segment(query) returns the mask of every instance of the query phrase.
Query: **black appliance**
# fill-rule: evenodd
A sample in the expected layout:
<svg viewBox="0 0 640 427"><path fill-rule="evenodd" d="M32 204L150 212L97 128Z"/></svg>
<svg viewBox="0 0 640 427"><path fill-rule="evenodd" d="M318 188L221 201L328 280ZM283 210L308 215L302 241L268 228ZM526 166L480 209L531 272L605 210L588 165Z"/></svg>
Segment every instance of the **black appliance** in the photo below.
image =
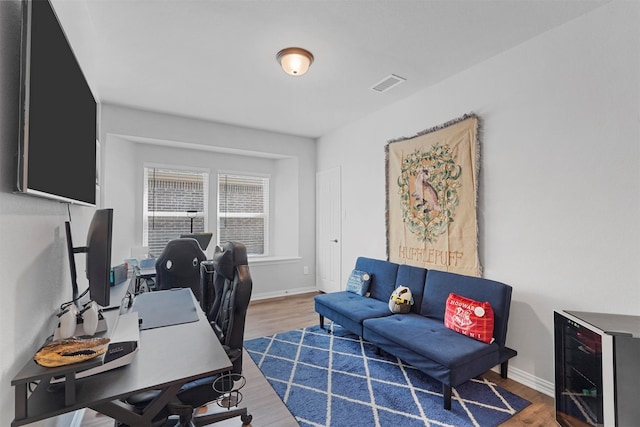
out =
<svg viewBox="0 0 640 427"><path fill-rule="evenodd" d="M563 427L588 427L592 426L615 427L637 427L640 419L640 405L637 400L640 393L640 316L622 315L572 311L554 311L555 396L556 421Z"/></svg>

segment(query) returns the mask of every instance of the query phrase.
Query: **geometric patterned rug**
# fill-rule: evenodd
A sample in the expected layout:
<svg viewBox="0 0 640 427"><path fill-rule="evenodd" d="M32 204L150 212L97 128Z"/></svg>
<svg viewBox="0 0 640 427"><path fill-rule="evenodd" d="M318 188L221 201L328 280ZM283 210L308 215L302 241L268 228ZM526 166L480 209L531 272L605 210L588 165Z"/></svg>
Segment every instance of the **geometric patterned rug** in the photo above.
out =
<svg viewBox="0 0 640 427"><path fill-rule="evenodd" d="M333 334L314 326L245 341L244 347L268 381L302 427L315 427L378 426L382 427L443 426L461 427L465 426L488 427L497 426L531 403L482 378L474 379L452 389L452 407L450 411L444 410L440 383L390 355L376 356L374 346L335 324Z"/></svg>

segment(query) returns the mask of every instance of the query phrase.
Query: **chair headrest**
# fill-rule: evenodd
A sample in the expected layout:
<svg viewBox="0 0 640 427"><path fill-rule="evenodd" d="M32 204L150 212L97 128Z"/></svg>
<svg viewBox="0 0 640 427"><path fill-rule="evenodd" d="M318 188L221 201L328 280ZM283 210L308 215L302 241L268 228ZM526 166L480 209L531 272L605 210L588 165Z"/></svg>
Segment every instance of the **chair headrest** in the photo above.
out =
<svg viewBox="0 0 640 427"><path fill-rule="evenodd" d="M192 238L179 238L168 241L163 251L164 252L168 252L172 250L176 250L184 251L188 250L196 253L203 252L199 244L196 239Z"/></svg>
<svg viewBox="0 0 640 427"><path fill-rule="evenodd" d="M242 243L236 242L226 242L216 247L213 255L212 262L214 267L214 271L226 279L233 280L235 273L235 267L241 265L247 265L247 255L246 248Z"/></svg>
<svg viewBox="0 0 640 427"><path fill-rule="evenodd" d="M185 268L199 270L201 261L205 260L206 256L195 239L186 238L182 239L175 239L168 242L162 253L157 259L155 263L156 267L156 271L160 270L171 271L178 274L191 274Z"/></svg>

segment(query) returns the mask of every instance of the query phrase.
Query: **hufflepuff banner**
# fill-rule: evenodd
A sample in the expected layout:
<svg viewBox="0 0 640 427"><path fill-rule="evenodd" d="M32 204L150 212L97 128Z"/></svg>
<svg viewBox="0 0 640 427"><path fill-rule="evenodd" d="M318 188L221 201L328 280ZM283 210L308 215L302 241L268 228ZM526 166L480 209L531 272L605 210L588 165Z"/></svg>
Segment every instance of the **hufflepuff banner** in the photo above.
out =
<svg viewBox="0 0 640 427"><path fill-rule="evenodd" d="M478 254L477 198L478 190L479 158L479 118L474 115L466 115L460 118L420 133L413 137L390 141L385 147L387 184L386 226L387 230L387 253L389 261L404 264L480 277L481 269Z"/></svg>

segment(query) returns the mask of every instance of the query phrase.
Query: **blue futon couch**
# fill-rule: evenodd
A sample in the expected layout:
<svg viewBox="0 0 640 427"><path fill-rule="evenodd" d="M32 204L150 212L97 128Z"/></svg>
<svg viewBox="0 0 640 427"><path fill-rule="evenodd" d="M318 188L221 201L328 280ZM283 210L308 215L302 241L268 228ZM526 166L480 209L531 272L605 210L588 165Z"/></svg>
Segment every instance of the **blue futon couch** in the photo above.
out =
<svg viewBox="0 0 640 427"><path fill-rule="evenodd" d="M321 294L315 297L315 311L320 315L320 325L323 329L325 318L329 319L375 345L378 349L394 356L413 366L442 383L444 409L451 409L451 389L499 365L501 377L507 378L508 360L517 355L516 351L506 346L506 337L512 290L511 286L490 280L393 263L388 261L361 257L356 260L355 270L368 273L370 277L368 293L364 296L348 291ZM493 341L489 344L464 335L446 327L444 323L446 303L450 293L483 302L489 302L494 314ZM392 313L389 307L389 298L397 286L407 286L411 291L414 301L409 313L404 314Z"/></svg>

